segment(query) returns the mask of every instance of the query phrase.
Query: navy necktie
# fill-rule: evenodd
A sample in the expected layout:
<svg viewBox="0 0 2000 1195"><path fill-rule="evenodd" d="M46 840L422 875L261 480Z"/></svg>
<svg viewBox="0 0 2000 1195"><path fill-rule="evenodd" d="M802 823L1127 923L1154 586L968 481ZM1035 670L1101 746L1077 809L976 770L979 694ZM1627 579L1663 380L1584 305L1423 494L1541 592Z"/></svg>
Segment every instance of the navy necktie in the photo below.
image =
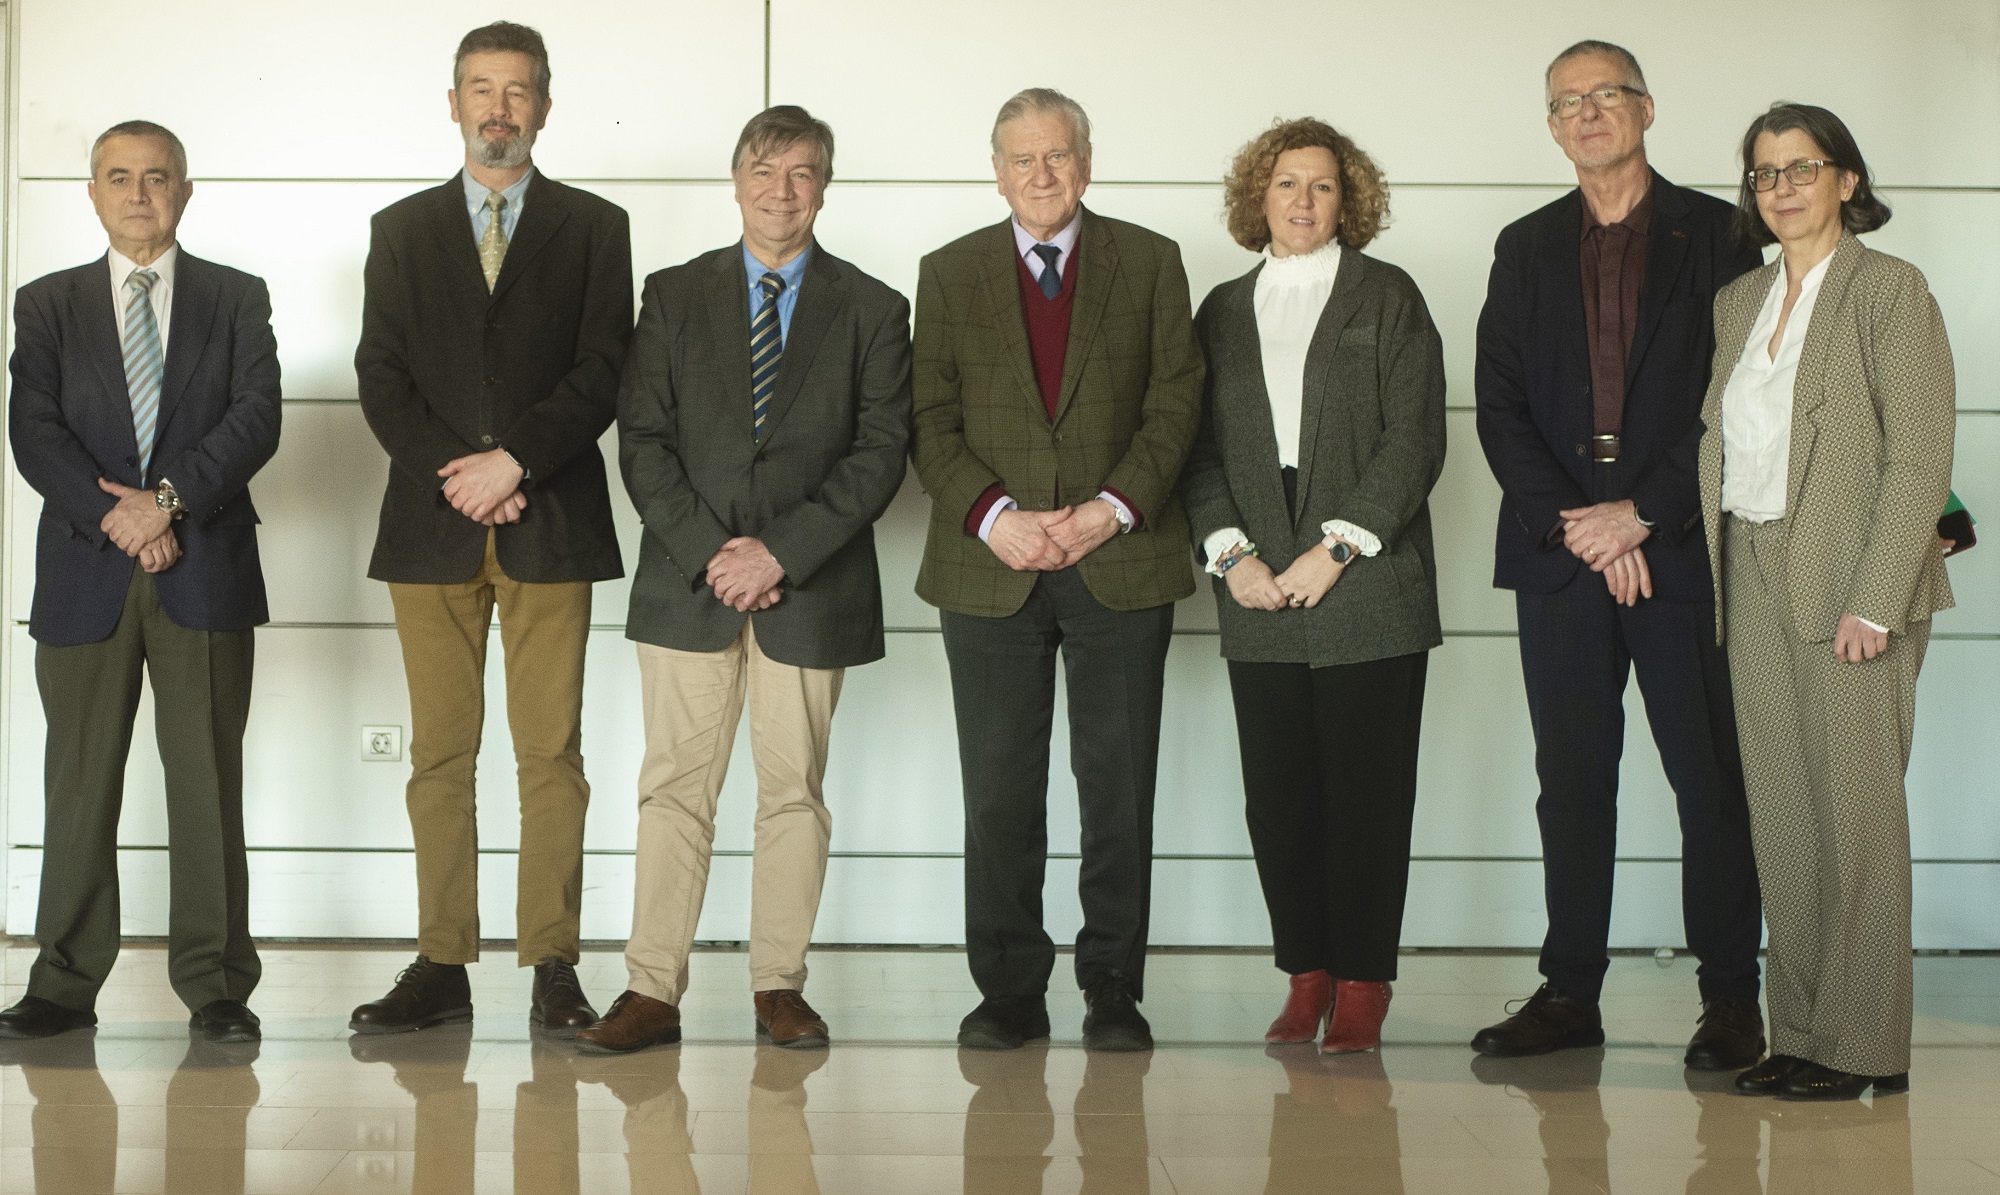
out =
<svg viewBox="0 0 2000 1195"><path fill-rule="evenodd" d="M1061 252L1059 247L1053 244L1039 243L1034 245L1032 251L1043 259L1044 267L1038 279L1040 288L1045 298L1052 300L1057 299L1062 287L1062 277L1057 268L1057 262Z"/></svg>
<svg viewBox="0 0 2000 1195"><path fill-rule="evenodd" d="M782 332L778 312L779 297L787 284L777 272L766 272L761 276L760 283L764 301L752 320L751 329L753 412L753 433L756 440L762 440L782 353Z"/></svg>

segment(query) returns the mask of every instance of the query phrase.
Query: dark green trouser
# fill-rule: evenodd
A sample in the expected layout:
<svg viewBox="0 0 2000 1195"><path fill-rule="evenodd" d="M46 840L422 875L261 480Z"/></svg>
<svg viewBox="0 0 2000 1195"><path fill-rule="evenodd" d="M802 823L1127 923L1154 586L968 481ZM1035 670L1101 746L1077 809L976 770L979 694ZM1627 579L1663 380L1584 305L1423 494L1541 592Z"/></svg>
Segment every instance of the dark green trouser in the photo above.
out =
<svg viewBox="0 0 2000 1195"><path fill-rule="evenodd" d="M36 646L36 670L47 721L44 848L36 932L41 951L30 972L28 993L69 1008L90 1009L120 950L120 916L116 835L143 667L152 676L158 741L165 774L170 866L169 979L175 992L192 1010L216 999L246 1000L262 971L248 928L248 891L242 815L242 741L249 708L254 648L252 631L200 632L174 625L161 608L152 576L135 568L121 619L110 637L97 643L68 647Z"/></svg>

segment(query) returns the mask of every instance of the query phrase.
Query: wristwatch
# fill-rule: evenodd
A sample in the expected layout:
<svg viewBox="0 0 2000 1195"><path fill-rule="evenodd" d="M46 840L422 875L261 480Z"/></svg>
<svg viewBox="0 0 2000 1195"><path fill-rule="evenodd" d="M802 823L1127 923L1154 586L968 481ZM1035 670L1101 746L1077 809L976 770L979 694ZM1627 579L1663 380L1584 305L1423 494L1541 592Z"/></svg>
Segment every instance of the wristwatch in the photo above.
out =
<svg viewBox="0 0 2000 1195"><path fill-rule="evenodd" d="M1327 547L1327 549L1334 562L1343 566L1349 563L1357 554L1351 545L1344 541L1337 540Z"/></svg>
<svg viewBox="0 0 2000 1195"><path fill-rule="evenodd" d="M161 512L169 514L171 519L178 520L184 517L185 511L182 499L170 481L162 478L155 489L156 505Z"/></svg>

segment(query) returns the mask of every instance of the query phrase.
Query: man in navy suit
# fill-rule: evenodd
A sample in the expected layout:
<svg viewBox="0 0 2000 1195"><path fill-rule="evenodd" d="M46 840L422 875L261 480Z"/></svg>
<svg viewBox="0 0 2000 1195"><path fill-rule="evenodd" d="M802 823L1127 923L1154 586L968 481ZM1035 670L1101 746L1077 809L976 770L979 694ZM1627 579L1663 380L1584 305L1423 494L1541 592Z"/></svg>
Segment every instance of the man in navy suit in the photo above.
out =
<svg viewBox="0 0 2000 1195"><path fill-rule="evenodd" d="M246 1002L262 971L248 928L240 750L251 698L253 627L268 620L248 482L274 453L280 431L280 384L267 289L261 279L190 256L176 245L176 229L192 191L182 143L164 127L135 120L112 127L92 147L89 193L111 242L106 257L26 284L17 294L10 435L20 473L43 497L30 628L47 724L44 849L36 934L40 947L23 1000L0 1013L0 1037L43 1037L95 1024L94 1001L119 951L120 931L116 833L142 670L151 676L170 824L169 980L192 1014L190 1028L212 1041L249 1041L261 1032Z"/></svg>

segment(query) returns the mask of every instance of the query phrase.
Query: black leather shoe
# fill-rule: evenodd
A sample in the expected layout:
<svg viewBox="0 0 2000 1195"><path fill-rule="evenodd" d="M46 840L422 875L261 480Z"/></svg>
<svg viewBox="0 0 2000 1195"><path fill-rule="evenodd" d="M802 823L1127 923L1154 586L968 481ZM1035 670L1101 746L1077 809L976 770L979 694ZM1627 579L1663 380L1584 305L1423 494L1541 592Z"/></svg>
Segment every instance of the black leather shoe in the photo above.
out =
<svg viewBox="0 0 2000 1195"><path fill-rule="evenodd" d="M190 1017L190 1028L210 1042L237 1043L261 1040L261 1021L243 1002L226 999L218 999L205 1004Z"/></svg>
<svg viewBox="0 0 2000 1195"><path fill-rule="evenodd" d="M1851 1074L1810 1062L1802 1062L1785 1080L1777 1092L1778 1099L1798 1101L1827 1101L1856 1099L1873 1086L1877 1095L1906 1093L1910 1085L1907 1072L1892 1076L1877 1077Z"/></svg>
<svg viewBox="0 0 2000 1195"><path fill-rule="evenodd" d="M422 954L398 975L392 990L379 1000L358 1006L353 1012L349 1026L354 1033L371 1034L409 1032L433 1026L471 1021L473 1013L467 975L464 965L435 963Z"/></svg>
<svg viewBox="0 0 2000 1195"><path fill-rule="evenodd" d="M1008 1050L1021 1048L1026 1041L1048 1037L1051 1029L1043 995L986 998L961 1021L957 1039L959 1046L973 1049Z"/></svg>
<svg viewBox="0 0 2000 1195"><path fill-rule="evenodd" d="M14 1005L0 1012L0 1038L33 1039L51 1037L71 1030L95 1026L98 1019L93 1011L72 1009L32 995L27 995Z"/></svg>
<svg viewBox="0 0 2000 1195"><path fill-rule="evenodd" d="M1708 1071L1740 1070L1755 1064L1765 1051L1766 1043L1761 1012L1754 1001L1737 998L1724 998L1706 1002L1684 1057L1684 1064L1690 1068Z"/></svg>
<svg viewBox="0 0 2000 1195"><path fill-rule="evenodd" d="M1601 1046L1605 1040L1598 1006L1564 995L1551 984L1545 982L1519 1009L1502 1022L1485 1028L1476 1034L1471 1044L1477 1053L1497 1057L1517 1057L1543 1054L1565 1049Z"/></svg>
<svg viewBox="0 0 2000 1195"><path fill-rule="evenodd" d="M1082 1028L1083 1044L1090 1050L1117 1052L1150 1051L1154 1046L1149 1024L1137 1007L1130 983L1122 977L1112 977L1086 987L1084 994L1087 1009Z"/></svg>
<svg viewBox="0 0 2000 1195"><path fill-rule="evenodd" d="M530 1023L550 1036L573 1038L578 1030L594 1024L599 1018L588 1001L570 963L548 957L535 965Z"/></svg>

